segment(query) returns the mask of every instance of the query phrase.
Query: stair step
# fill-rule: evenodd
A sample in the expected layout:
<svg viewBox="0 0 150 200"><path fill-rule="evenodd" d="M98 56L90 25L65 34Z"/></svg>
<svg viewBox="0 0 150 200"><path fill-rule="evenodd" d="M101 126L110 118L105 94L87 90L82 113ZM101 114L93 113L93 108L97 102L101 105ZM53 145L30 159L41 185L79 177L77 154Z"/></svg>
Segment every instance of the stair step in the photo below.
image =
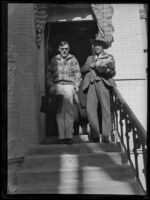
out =
<svg viewBox="0 0 150 200"><path fill-rule="evenodd" d="M63 166L67 168L73 167L84 166L92 166L103 167L108 165L117 164L123 164L127 163L127 158L126 154L122 152L111 153L101 152L97 152L99 153L94 153L78 154L80 155L74 154L65 154L57 155L59 154L45 155L35 155L27 156L24 161L23 168L40 168L44 167L50 169L58 169Z"/></svg>
<svg viewBox="0 0 150 200"><path fill-rule="evenodd" d="M56 183L61 181L59 180L66 181L73 180L77 180L84 177L84 180L111 180L115 180L122 181L127 180L133 178L134 180L135 176L134 173L130 166L126 165L123 165L115 164L103 167L94 166L94 163L93 166L83 166L66 168L64 167L60 168L59 171L56 169L51 169L45 168L39 169L35 168L23 169L18 172L17 175L18 184L33 184L42 182L45 183Z"/></svg>
<svg viewBox="0 0 150 200"><path fill-rule="evenodd" d="M45 137L41 143L44 144L57 144L59 142L58 137L59 136L53 136L49 137ZM79 143L88 142L89 140L88 135L74 135L73 138L74 143Z"/></svg>
<svg viewBox="0 0 150 200"><path fill-rule="evenodd" d="M45 154L43 155L50 154L57 154L70 153L74 154L78 153L79 154L88 153L105 152L119 152L121 151L121 147L120 143L107 143L109 144L103 143L79 143L77 144L70 145L64 144L60 144L42 145L36 145L29 149L28 154L28 155L39 154Z"/></svg>
<svg viewBox="0 0 150 200"><path fill-rule="evenodd" d="M17 189L17 193L20 194L118 194L135 195L133 194L140 195L144 195L144 193L140 186L135 180L131 180L128 182L119 181L113 180L109 180L109 181L102 179L97 180L99 181L83 180L82 179L83 177L78 180L79 181L66 182L66 185L64 182L60 182L56 184L55 182L52 184L44 184L26 185L18 186Z"/></svg>
<svg viewBox="0 0 150 200"><path fill-rule="evenodd" d="M132 195L136 194L144 195L143 191L136 179L135 173L132 168L128 164L126 154L122 150L120 142L107 144L105 143L87 143L87 136L83 137L74 137L74 145L60 144L55 144L47 145L50 143L39 145L35 145L29 149L28 153L24 160L24 162L20 169L16 172L17 178L17 194L123 194Z"/></svg>

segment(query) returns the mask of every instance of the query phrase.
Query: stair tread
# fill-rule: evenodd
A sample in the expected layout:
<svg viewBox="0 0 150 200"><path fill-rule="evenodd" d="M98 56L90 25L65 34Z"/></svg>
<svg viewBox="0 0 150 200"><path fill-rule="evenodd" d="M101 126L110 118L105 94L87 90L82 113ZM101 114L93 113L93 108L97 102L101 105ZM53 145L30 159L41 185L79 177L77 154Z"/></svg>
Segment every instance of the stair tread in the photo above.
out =
<svg viewBox="0 0 150 200"><path fill-rule="evenodd" d="M88 135L84 135L80 134L82 135L74 135L73 138L74 143L81 143L89 141ZM52 136L50 137L45 137L41 143L44 144L54 144L58 143L58 136Z"/></svg>
<svg viewBox="0 0 150 200"><path fill-rule="evenodd" d="M43 155L45 154L39 155L31 155L26 157L22 166L22 168L36 168L40 166L40 168L46 167L49 168L58 168L63 165L64 166L67 168L74 166L79 167L77 166L93 165L93 162L95 166L105 166L115 164L127 164L127 157L125 153L123 152L115 152L117 153L111 152L96 152L98 153L94 153L74 154L63 154L59 155L57 154L47 155L49 154Z"/></svg>
<svg viewBox="0 0 150 200"><path fill-rule="evenodd" d="M75 147L84 146L90 146L88 147L92 146L90 147L95 146L103 147L108 146L116 146L116 143L94 143L86 142L84 143L73 143L72 145L62 144L43 144L33 145L32 148L38 148L43 149L41 148L46 149L51 149L55 147L60 148L58 147L63 148L63 147L65 148L67 147L72 148L74 145L74 147L77 146Z"/></svg>
<svg viewBox="0 0 150 200"><path fill-rule="evenodd" d="M66 194L125 194L138 194L143 195L144 193L141 187L136 179L135 173L131 167L127 162L122 163L123 156L127 154L122 151L120 143L111 143L107 144L103 143L76 143L72 145L63 144L39 145L34 145L28 152L21 169L17 171L17 175L18 185L17 193L24 194Z"/></svg>
<svg viewBox="0 0 150 200"><path fill-rule="evenodd" d="M85 166L87 165L83 166L68 168L63 168L59 169L59 170L60 171L74 171L72 170L78 171L79 169L79 171L83 169L83 167L84 167L84 170L100 170L110 168L110 169L113 168L111 169L115 168L113 169L119 168L126 169L130 169L132 168L128 165L120 164L115 164L114 162L114 164L107 166L103 167L99 166L97 168L97 166L95 167L93 163L93 166ZM46 167L40 168L41 167L37 168L26 168L20 169L19 173L30 173L28 172L32 173L45 172L58 171L58 170L58 169L51 169Z"/></svg>
<svg viewBox="0 0 150 200"><path fill-rule="evenodd" d="M75 179L77 180L67 180L67 181L65 180L60 182L61 187L73 187L78 185L80 187L84 185L85 186L90 186L88 185L95 186L102 186L106 184L110 184L111 185L112 183L116 185L118 184L125 183L136 183L138 184L135 179L128 179L123 181L121 180L115 180L111 179L113 180L103 179L93 179L95 180L87 179L82 180L84 181L79 180ZM54 183L49 182L48 184L47 182L45 186L43 183L36 183L32 184L32 188L37 189L37 188L41 189L46 187L50 187L51 188L56 187L56 184L58 185L58 183ZM22 184L18 185L18 188L23 188L30 189L31 187L31 185L29 184Z"/></svg>
<svg viewBox="0 0 150 200"><path fill-rule="evenodd" d="M43 184L50 182L53 184L53 182L59 182L60 177L62 181L73 181L82 178L84 175L84 180L100 180L98 179L105 180L115 180L126 181L131 179L135 179L135 174L131 167L128 165L113 164L108 166L103 167L87 166L71 167L69 168L63 167L59 169L55 168L41 168L26 169L26 168L19 171L18 170L17 176L18 180L18 184L30 184L38 182L43 182Z"/></svg>
<svg viewBox="0 0 150 200"><path fill-rule="evenodd" d="M69 183L65 185L64 183L55 185L55 184L52 185L48 184L42 185L44 184L26 185L22 185L17 187L18 189L18 193L63 193L78 193L97 194L139 194L144 195L144 193L139 184L134 180L126 181L127 182L112 180L113 181L101 180L103 181L76 182L67 182ZM119 188L119 190L115 189L118 188Z"/></svg>
<svg viewBox="0 0 150 200"><path fill-rule="evenodd" d="M100 152L96 151L98 152L93 152L81 154L73 153L75 154L71 153L63 153L61 154L62 156L67 158L72 157L77 157L75 156L82 157L86 157L93 156L95 157L103 155L110 155L108 156L114 155L119 156L123 154L125 154L125 152L106 152L98 151ZM27 160L33 158L41 158L45 159L44 158L46 159L51 157L52 158L56 157L60 158L60 154L56 154L58 153L50 155L45 154L47 155L42 154L30 155L29 155L24 159Z"/></svg>
<svg viewBox="0 0 150 200"><path fill-rule="evenodd" d="M69 153L73 153L73 154L77 152L80 153L84 153L89 152L87 153L94 152L101 152L99 151L106 152L121 152L120 143L115 144L115 143L81 143L77 143L75 144L69 145L65 144L61 144L41 145L35 145L28 151L28 155L43 154L56 154Z"/></svg>

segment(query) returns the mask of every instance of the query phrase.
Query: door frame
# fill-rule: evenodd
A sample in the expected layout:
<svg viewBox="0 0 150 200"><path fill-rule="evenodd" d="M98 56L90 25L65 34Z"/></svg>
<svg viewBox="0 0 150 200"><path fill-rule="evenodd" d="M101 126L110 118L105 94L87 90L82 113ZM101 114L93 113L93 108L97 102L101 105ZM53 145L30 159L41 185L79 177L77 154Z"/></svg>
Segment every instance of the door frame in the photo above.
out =
<svg viewBox="0 0 150 200"><path fill-rule="evenodd" d="M87 41L88 42L90 47L90 42L89 39L94 38L96 33L97 33L98 29L96 21L92 20L87 20L85 21L78 21L60 22L47 22L45 27L44 36L44 46L45 64L45 93L47 93L47 81L46 79L47 67L50 60L48 57L48 53L53 49L49 48L51 39L50 38L50 34L53 27L53 26L57 24L59 26L60 24L60 26L64 24L73 25L78 26L79 22L81 27L82 24L88 28L88 23L92 25L90 26L95 26L95 31L88 33L88 36L91 38L86 37L88 38ZM57 126L56 121L56 119L52 119L52 118L56 116L48 116L48 114L46 114L45 119L45 137L58 136L58 129L54 130L53 129L49 129L52 131L47 130L48 128L48 124L47 124L50 118L51 118L52 121L52 124L54 124L54 126ZM92 47L91 49L90 56L92 53ZM49 132L53 133L50 136ZM54 133L56 130L56 134ZM66 36L68 33L67 31ZM91 36L89 35L91 34ZM87 56L86 57L87 59Z"/></svg>

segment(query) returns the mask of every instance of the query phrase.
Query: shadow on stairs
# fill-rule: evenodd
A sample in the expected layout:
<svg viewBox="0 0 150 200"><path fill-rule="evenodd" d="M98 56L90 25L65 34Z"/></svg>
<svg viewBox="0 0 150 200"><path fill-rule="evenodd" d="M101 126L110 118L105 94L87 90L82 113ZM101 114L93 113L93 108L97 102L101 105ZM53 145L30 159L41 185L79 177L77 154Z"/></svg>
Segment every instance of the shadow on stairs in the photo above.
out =
<svg viewBox="0 0 150 200"><path fill-rule="evenodd" d="M127 160L126 154L122 150L120 143L111 143L107 144L103 143L87 143L87 136L78 137L73 141L77 141L73 145L61 144L53 144L49 145L48 141L40 145L36 145L30 149L20 169L16 172L17 182L17 189L14 194L112 194L135 195L146 195L137 181L134 172L130 166Z"/></svg>

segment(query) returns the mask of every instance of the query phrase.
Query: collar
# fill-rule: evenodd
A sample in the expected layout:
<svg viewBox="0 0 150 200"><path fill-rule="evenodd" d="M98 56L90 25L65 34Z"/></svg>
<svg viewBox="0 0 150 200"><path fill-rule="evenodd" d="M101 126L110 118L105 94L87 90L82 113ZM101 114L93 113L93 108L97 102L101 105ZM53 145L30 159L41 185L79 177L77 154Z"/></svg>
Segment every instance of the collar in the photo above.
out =
<svg viewBox="0 0 150 200"><path fill-rule="evenodd" d="M95 59L100 58L102 58L107 55L104 51L100 54L99 55L95 55L94 57Z"/></svg>
<svg viewBox="0 0 150 200"><path fill-rule="evenodd" d="M54 57L61 60L65 60L69 59L73 57L73 55L69 54L68 55L65 59L59 54L58 54Z"/></svg>

